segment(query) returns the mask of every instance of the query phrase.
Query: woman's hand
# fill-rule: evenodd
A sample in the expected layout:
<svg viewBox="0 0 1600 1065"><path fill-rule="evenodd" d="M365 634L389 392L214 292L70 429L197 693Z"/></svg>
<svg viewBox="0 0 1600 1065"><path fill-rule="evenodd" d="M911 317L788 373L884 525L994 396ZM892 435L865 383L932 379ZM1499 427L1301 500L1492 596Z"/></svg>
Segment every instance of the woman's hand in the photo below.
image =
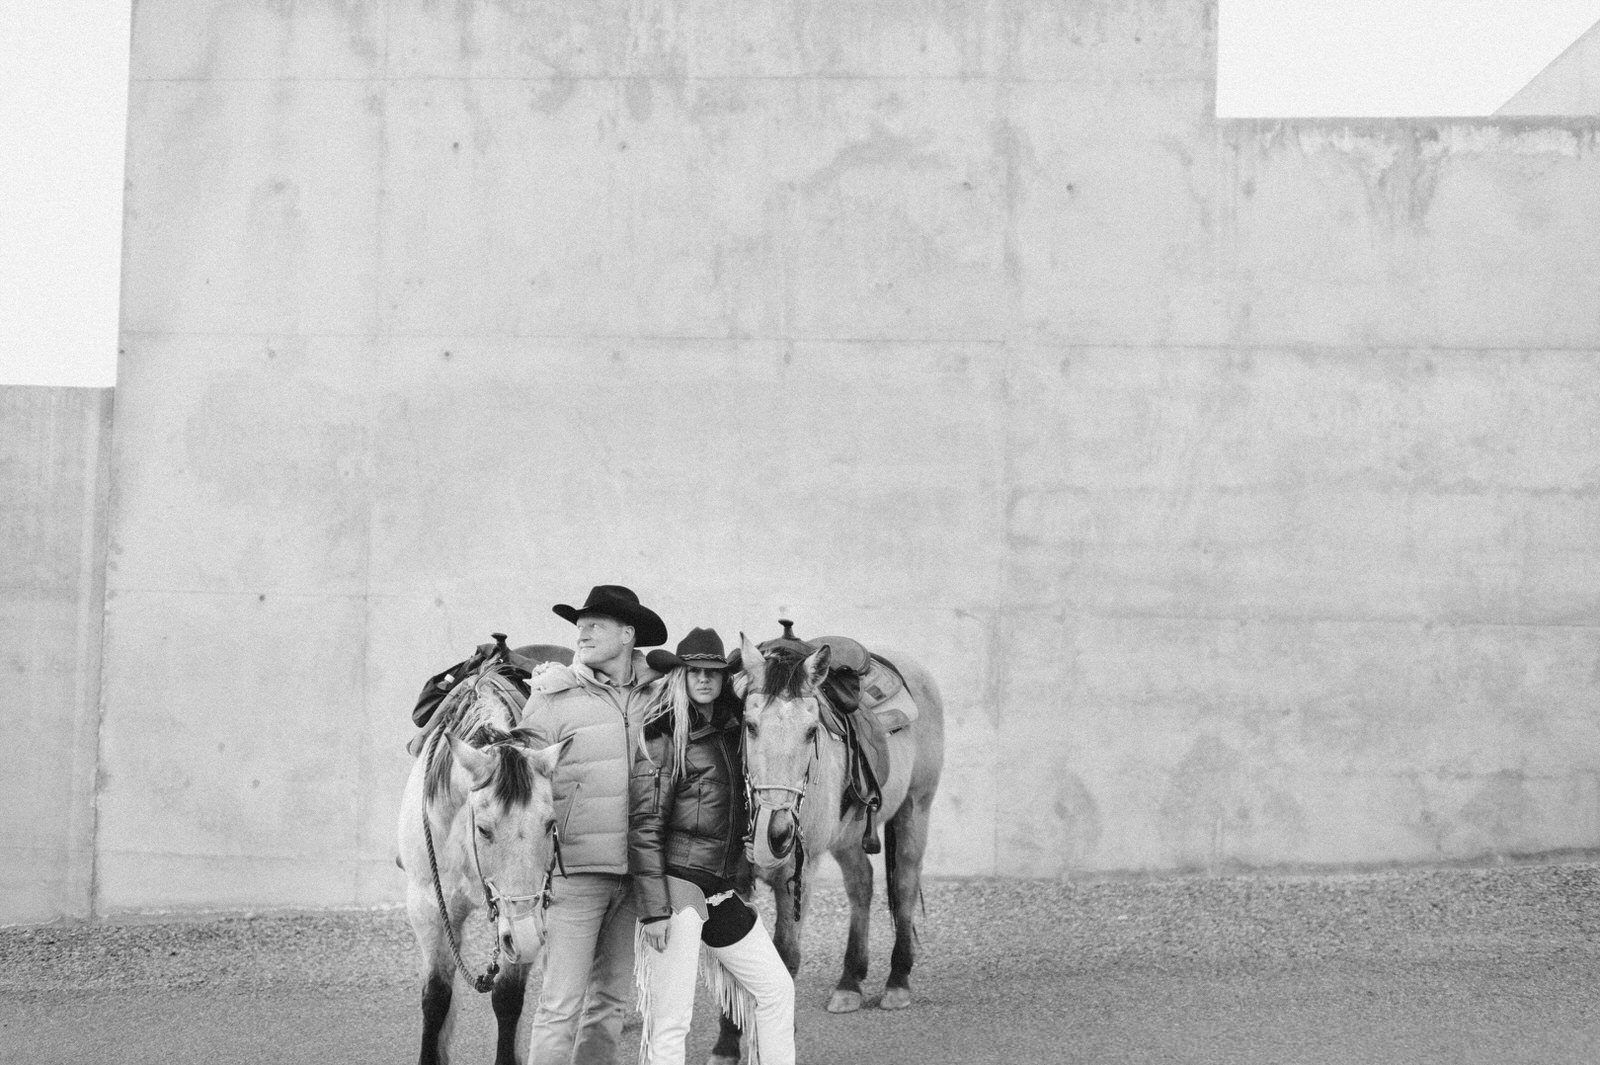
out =
<svg viewBox="0 0 1600 1065"><path fill-rule="evenodd" d="M642 924L642 933L646 943L654 950L658 952L664 951L668 942L670 920L660 920Z"/></svg>

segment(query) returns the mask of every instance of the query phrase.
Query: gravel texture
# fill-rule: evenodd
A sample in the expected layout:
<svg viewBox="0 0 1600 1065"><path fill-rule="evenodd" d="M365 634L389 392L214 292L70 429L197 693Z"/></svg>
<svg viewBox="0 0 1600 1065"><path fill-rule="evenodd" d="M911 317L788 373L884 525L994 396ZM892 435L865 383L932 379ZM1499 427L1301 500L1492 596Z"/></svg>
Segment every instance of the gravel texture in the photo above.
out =
<svg viewBox="0 0 1600 1065"><path fill-rule="evenodd" d="M946 1061L1466 1061L1593 1062L1600 1056L1600 864L1569 863L1307 877L1214 877L1080 883L986 880L929 882L910 1010L829 1016L821 1008L840 968L847 906L838 886L819 884L806 928L798 1021L801 1061L941 1062ZM413 1059L418 1028L414 946L402 913L388 910L0 929L0 1062L78 1061L105 1055L120 1061L299 1061L310 1052L344 1062ZM457 1030L462 1060L488 1060L491 1021L486 999L470 997ZM873 978L882 981L891 943L881 896L873 921ZM702 1001L689 1060L702 1060L714 1030ZM469 959L488 956L479 932L469 944Z"/></svg>

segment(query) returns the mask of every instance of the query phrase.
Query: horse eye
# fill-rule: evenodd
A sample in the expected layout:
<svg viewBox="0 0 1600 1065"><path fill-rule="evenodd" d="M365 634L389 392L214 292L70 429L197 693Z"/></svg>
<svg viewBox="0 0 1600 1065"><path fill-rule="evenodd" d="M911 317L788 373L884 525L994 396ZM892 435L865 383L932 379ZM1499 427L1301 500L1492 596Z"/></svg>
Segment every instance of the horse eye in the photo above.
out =
<svg viewBox="0 0 1600 1065"><path fill-rule="evenodd" d="M808 742L816 738L818 728L815 724L809 726L805 735L805 740Z"/></svg>
<svg viewBox="0 0 1600 1065"><path fill-rule="evenodd" d="M746 721L744 725L745 732L752 738L756 736L757 732L757 727L754 721Z"/></svg>
<svg viewBox="0 0 1600 1065"><path fill-rule="evenodd" d="M545 834L550 834L554 832L556 828L556 821L553 817L546 820L544 828Z"/></svg>
<svg viewBox="0 0 1600 1065"><path fill-rule="evenodd" d="M485 826L479 825L477 829L480 835L486 840L492 840L493 836L493 833L491 829Z"/></svg>

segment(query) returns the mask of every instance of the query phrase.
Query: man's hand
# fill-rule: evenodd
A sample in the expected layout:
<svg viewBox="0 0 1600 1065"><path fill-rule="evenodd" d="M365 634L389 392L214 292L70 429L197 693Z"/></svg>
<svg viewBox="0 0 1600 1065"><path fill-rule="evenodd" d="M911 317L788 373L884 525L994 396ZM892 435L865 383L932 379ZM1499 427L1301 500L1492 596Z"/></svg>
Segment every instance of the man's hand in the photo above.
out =
<svg viewBox="0 0 1600 1065"><path fill-rule="evenodd" d="M642 933L646 943L654 950L658 952L664 951L668 942L670 920L660 920L642 924Z"/></svg>

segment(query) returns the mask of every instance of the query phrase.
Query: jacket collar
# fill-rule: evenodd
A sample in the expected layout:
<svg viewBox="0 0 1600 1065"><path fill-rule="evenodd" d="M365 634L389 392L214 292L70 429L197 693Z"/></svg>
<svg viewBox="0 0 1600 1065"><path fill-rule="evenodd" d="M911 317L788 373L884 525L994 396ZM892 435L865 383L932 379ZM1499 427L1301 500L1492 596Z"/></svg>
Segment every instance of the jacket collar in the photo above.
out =
<svg viewBox="0 0 1600 1065"><path fill-rule="evenodd" d="M591 668L575 660L570 668L573 672L586 687L595 687L613 691L639 689L660 678L661 674L649 666L644 653L635 648L633 652L633 680L625 689L621 686L608 683L595 674Z"/></svg>
<svg viewBox="0 0 1600 1065"><path fill-rule="evenodd" d="M702 721L698 717L694 719L696 723L689 733L692 738L697 738L714 732L734 730L739 726L739 718L737 714L723 711L723 704L720 699L713 707L712 715L709 721Z"/></svg>

